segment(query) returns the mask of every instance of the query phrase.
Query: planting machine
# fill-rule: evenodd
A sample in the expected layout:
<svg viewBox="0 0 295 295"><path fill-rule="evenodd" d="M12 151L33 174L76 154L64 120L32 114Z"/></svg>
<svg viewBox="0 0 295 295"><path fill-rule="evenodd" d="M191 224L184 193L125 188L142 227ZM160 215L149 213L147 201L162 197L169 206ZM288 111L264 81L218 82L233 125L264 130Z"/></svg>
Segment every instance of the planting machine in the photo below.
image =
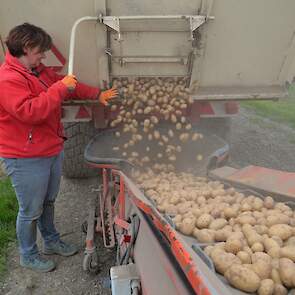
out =
<svg viewBox="0 0 295 295"><path fill-rule="evenodd" d="M94 239L96 233L102 233L105 247L110 248L117 247L117 265L111 268L110 272L112 289L112 294L196 294L201 295L226 294L246 294L230 286L223 277L216 272L213 263L210 258L204 251L204 243L200 243L194 238L184 235L177 231L170 215L162 213L157 209L154 203L137 184L132 176L132 172L135 167L121 158L113 158L113 154L105 148L98 148L101 138L100 134L90 142L85 151L85 159L88 164L98 169L102 169L102 185L96 200L89 212L85 254L83 264L84 269L94 273L99 267L99 255L96 251ZM224 183L226 188L230 186L246 195L255 195L262 199L266 196L272 196L276 202L286 202L294 211L295 207L295 173L291 173L254 166L249 166L239 170L226 166L210 170L207 176L212 180L218 180ZM111 139L111 135L102 135L106 138Z"/></svg>

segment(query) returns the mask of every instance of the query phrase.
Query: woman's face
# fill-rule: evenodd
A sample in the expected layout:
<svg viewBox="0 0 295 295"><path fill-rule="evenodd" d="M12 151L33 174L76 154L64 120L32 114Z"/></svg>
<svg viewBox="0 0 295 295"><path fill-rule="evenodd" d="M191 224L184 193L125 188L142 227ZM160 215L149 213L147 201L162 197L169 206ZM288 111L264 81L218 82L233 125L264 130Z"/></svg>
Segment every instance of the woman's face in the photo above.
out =
<svg viewBox="0 0 295 295"><path fill-rule="evenodd" d="M45 53L42 51L40 51L39 47L35 47L33 48L24 48L24 52L25 52L24 58L26 61L27 66L32 69L40 65L41 61L46 57Z"/></svg>

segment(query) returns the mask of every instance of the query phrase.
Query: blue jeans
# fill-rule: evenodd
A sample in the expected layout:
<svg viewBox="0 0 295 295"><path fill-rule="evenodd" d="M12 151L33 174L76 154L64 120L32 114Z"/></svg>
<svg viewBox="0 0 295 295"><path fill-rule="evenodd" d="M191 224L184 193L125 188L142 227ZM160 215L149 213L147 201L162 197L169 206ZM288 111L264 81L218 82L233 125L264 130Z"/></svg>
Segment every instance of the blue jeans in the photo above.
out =
<svg viewBox="0 0 295 295"><path fill-rule="evenodd" d="M19 243L20 255L26 258L33 257L38 254L38 250L36 242L37 234L37 224L44 241L45 246L55 242L59 240L59 234L54 225L54 203L59 190L60 182L62 171L63 151L59 155L50 157L30 158L2 158L3 163L7 174L11 178L13 186L15 190L19 206L19 210L16 225L17 235Z"/></svg>

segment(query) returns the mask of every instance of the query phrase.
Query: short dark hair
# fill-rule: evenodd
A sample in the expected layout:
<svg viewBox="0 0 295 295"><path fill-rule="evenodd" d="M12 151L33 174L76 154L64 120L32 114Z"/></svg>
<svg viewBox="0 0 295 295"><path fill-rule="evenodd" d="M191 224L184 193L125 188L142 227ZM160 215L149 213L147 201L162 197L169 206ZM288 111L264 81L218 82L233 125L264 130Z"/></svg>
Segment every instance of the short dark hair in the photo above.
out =
<svg viewBox="0 0 295 295"><path fill-rule="evenodd" d="M6 40L6 44L10 53L15 57L19 57L25 54L23 50L25 47L32 48L39 47L41 51L45 51L50 49L52 45L52 40L49 34L48 34L41 28L28 23L24 23L13 28L9 33Z"/></svg>

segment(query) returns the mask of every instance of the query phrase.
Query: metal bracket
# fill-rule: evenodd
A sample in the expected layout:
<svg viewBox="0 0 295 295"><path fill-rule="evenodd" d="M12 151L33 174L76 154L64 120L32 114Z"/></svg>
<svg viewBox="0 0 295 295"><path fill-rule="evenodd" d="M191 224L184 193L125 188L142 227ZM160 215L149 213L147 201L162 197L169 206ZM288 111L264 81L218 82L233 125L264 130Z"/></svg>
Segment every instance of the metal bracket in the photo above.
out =
<svg viewBox="0 0 295 295"><path fill-rule="evenodd" d="M190 28L191 36L191 40L194 40L194 31L198 28L203 24L206 22L207 18L205 16L201 16L197 15L199 16L189 16Z"/></svg>
<svg viewBox="0 0 295 295"><path fill-rule="evenodd" d="M186 65L189 59L185 56L165 56L167 57L161 56L144 56L140 57L136 56L112 56L112 60L115 62L120 64L120 66L124 66L125 64L132 63L178 63L184 65Z"/></svg>
<svg viewBox="0 0 295 295"><path fill-rule="evenodd" d="M211 20L215 18L213 16L193 15L158 15L144 16L146 15L138 16L104 16L101 14L98 18L99 22L102 23L116 31L118 34L118 42L122 41L122 39L120 27L120 21L123 20L139 20L160 19L184 19L189 20L190 24L191 40L193 40L194 39L193 32L208 20Z"/></svg>
<svg viewBox="0 0 295 295"><path fill-rule="evenodd" d="M115 16L106 17L100 16L99 19L104 24L109 27L118 32L118 40L119 42L122 41L120 27L120 18Z"/></svg>

